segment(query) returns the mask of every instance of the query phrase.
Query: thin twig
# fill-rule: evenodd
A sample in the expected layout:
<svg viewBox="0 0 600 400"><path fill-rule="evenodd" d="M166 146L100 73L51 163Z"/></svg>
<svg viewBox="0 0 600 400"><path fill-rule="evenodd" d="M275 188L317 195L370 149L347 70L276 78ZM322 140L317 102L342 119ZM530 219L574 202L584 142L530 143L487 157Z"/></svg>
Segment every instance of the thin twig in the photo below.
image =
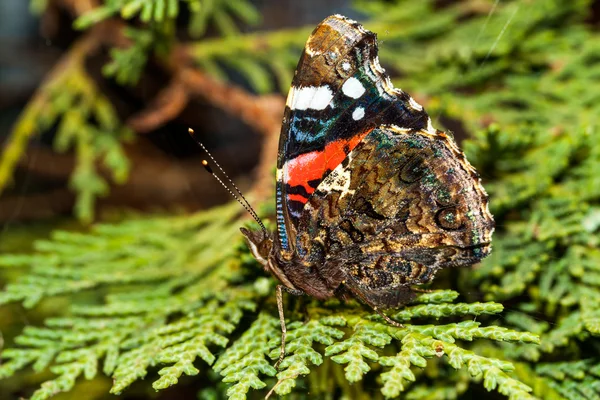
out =
<svg viewBox="0 0 600 400"><path fill-rule="evenodd" d="M299 374L295 374L295 375L278 380L278 381L271 389L267 394L265 397L265 400L268 400L278 386L286 380L295 379L299 376Z"/></svg>

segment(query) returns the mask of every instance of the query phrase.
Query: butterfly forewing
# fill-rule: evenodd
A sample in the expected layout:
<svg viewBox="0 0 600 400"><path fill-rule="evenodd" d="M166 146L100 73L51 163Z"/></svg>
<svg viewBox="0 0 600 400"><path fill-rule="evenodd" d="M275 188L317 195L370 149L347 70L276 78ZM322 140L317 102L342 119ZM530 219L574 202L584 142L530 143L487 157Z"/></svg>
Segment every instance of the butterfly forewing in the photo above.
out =
<svg viewBox="0 0 600 400"><path fill-rule="evenodd" d="M392 123L415 130L432 129L429 118L420 105L404 92L393 88L378 61L376 35L363 29L358 23L336 15L328 18L318 25L308 40L297 68L287 100L279 146L277 184L277 210L278 238L283 251L294 252L300 216L307 202L323 179L343 161L346 157L377 125Z"/></svg>

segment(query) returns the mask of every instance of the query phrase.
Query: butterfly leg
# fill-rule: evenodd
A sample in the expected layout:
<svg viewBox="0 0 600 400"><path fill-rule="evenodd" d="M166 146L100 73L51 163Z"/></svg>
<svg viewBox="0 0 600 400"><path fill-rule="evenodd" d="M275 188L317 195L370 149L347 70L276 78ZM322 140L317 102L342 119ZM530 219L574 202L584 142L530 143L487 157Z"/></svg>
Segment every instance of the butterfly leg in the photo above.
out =
<svg viewBox="0 0 600 400"><path fill-rule="evenodd" d="M383 312L376 307L371 305L370 305L376 313L380 315L387 323L393 326L401 328L404 328L404 325L394 320L393 320Z"/></svg>
<svg viewBox="0 0 600 400"><path fill-rule="evenodd" d="M424 289L413 287L412 286L412 291L420 293L432 293L436 291L435 289Z"/></svg>
<svg viewBox="0 0 600 400"><path fill-rule="evenodd" d="M305 294L302 290L292 289L282 285L277 285L276 290L276 298L282 333L280 355L278 360L275 365L276 370L281 362L282 362L285 355L285 344L287 331L285 321L283 306L283 290L293 295L300 296Z"/></svg>
<svg viewBox="0 0 600 400"><path fill-rule="evenodd" d="M373 289L369 290L361 288L351 277L348 277L342 282L347 289L348 288L353 295L362 302L370 307L378 314L389 324L393 326L403 328L402 324L392 319L383 312L380 308L396 308L408 303L415 297L414 291L408 286L377 290Z"/></svg>
<svg viewBox="0 0 600 400"><path fill-rule="evenodd" d="M372 303L365 297L361 294L357 294L357 297L366 304L370 307L379 315L389 324L396 327L403 328L404 328L404 325L394 320L393 320L382 311L375 305Z"/></svg>

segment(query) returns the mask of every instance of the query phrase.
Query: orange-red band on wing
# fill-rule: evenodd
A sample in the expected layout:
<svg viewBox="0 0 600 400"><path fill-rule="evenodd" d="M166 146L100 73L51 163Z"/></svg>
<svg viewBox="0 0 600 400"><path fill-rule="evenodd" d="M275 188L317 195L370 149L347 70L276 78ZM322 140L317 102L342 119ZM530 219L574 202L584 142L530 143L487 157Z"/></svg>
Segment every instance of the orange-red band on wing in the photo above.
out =
<svg viewBox="0 0 600 400"><path fill-rule="evenodd" d="M323 150L315 151L299 155L295 158L287 162L285 166L287 170L285 174L287 178L286 183L291 186L302 186L308 194L312 194L316 189L309 185L309 181L322 180L326 172L334 169L345 159L347 155L372 129L370 129L347 139L341 139L328 143ZM307 200L304 196L300 196L303 200L294 197L297 195L288 194L288 199L300 201L305 204Z"/></svg>
<svg viewBox="0 0 600 400"><path fill-rule="evenodd" d="M288 201L297 201L302 203L305 204L308 200L306 197L300 194L289 194L287 195Z"/></svg>

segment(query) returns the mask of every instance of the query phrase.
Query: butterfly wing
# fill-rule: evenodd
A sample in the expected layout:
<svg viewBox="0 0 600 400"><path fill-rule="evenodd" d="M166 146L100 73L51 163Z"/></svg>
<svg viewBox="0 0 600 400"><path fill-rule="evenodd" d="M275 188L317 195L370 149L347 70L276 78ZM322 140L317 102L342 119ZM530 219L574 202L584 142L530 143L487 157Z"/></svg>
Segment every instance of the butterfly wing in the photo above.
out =
<svg viewBox="0 0 600 400"><path fill-rule="evenodd" d="M300 219L296 247L298 254L322 269L321 276L332 276L339 281L327 283L331 288L343 283L346 289L372 306L394 307L405 302L410 296L410 285L428 282L441 268L474 264L489 254L494 222L488 210L487 196L476 172L450 137L439 131L415 131L391 125L375 128L321 183L307 202Z"/></svg>
<svg viewBox="0 0 600 400"><path fill-rule="evenodd" d="M308 200L323 179L343 161L349 153L368 133L381 124L394 124L414 130L431 129L431 121L421 106L405 93L398 89L394 89L378 61L376 35L364 29L357 23L337 14L326 19L318 25L309 38L299 62L286 103L279 148L277 168L277 212L278 238L282 251L293 252L301 213Z"/></svg>

